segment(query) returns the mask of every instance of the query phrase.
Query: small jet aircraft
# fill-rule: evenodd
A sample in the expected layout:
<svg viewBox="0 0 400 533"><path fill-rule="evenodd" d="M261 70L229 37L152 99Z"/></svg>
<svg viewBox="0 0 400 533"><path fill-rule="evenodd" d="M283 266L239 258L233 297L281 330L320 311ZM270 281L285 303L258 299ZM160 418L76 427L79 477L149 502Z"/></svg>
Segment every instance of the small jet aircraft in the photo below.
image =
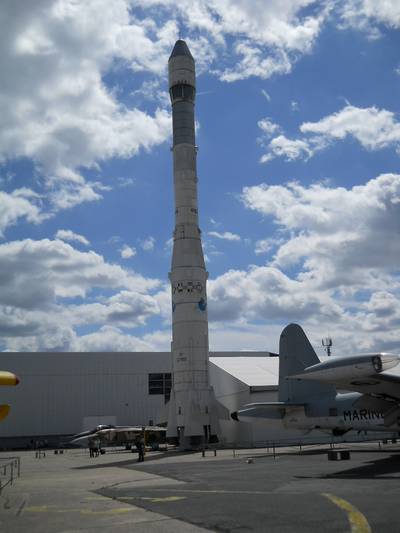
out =
<svg viewBox="0 0 400 533"><path fill-rule="evenodd" d="M331 432L335 436L340 436L351 430L367 430L396 432L400 430L400 376L386 372L400 363L400 356L387 353L366 354L348 357L332 357L325 362L320 361L301 327L295 324L290 324L283 331L280 338L279 357L279 389L277 402L263 402L247 404L230 415L236 421L252 422L262 419L270 419L281 420L285 428L294 428L307 431L318 429ZM338 390L351 392L338 392Z"/></svg>
<svg viewBox="0 0 400 533"><path fill-rule="evenodd" d="M137 438L143 435L145 442L145 446L149 446L154 449L158 448L159 444L166 444L166 428L158 426L125 426L103 425L98 425L93 429L74 435L70 441L71 444L85 447L94 442L99 442L101 448L108 446L125 446L128 450L134 445Z"/></svg>

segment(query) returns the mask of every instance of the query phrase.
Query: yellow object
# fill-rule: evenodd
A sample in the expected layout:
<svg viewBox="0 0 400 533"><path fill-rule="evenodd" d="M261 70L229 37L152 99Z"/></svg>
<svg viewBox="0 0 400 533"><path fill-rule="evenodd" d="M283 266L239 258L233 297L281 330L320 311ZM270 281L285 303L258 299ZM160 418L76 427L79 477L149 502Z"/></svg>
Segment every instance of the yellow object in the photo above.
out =
<svg viewBox="0 0 400 533"><path fill-rule="evenodd" d="M19 379L16 375L10 372L4 371L0 371L0 385L9 386L14 386L18 384L20 380Z"/></svg>
<svg viewBox="0 0 400 533"><path fill-rule="evenodd" d="M327 498L333 503L342 509L347 513L348 518L351 528L351 533L370 533L372 531L368 522L364 515L355 507L347 501L332 494L328 493L322 493Z"/></svg>
<svg viewBox="0 0 400 533"><path fill-rule="evenodd" d="M10 406L5 404L1 405L0 406L0 421L6 418L9 413L10 409Z"/></svg>
<svg viewBox="0 0 400 533"><path fill-rule="evenodd" d="M0 386L14 386L18 384L20 380L16 375L10 372L6 371L0 371ZM8 415L10 411L10 406L6 404L2 404L4 405L0 405L0 421L4 420Z"/></svg>

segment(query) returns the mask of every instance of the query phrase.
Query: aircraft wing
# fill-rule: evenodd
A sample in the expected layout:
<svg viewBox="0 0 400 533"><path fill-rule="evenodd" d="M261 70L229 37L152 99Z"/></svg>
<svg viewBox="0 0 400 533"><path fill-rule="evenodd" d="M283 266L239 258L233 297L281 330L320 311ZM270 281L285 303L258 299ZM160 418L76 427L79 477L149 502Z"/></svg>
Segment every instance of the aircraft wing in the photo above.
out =
<svg viewBox="0 0 400 533"><path fill-rule="evenodd" d="M288 379L315 380L322 382L333 384L338 389L358 392L381 400L385 400L399 405L400 399L400 376L387 371L400 363L400 356L386 353L379 353L377 354L371 354L355 356L347 358L341 357L333 357L328 360L306 368L299 374L288 376Z"/></svg>
<svg viewBox="0 0 400 533"><path fill-rule="evenodd" d="M75 444L85 445L89 440L100 439L101 444L124 445L129 443L133 443L138 436L143 434L143 430L146 435L155 434L166 433L166 428L155 426L116 426L114 427L101 429L97 431L92 432L88 435L83 435L72 440L71 442Z"/></svg>
<svg viewBox="0 0 400 533"><path fill-rule="evenodd" d="M108 429L104 429L99 431L95 434L102 442L110 443L116 443L114 444L122 443L126 444L135 440L137 436L141 434L143 429L142 426L128 426L126 427L117 427Z"/></svg>

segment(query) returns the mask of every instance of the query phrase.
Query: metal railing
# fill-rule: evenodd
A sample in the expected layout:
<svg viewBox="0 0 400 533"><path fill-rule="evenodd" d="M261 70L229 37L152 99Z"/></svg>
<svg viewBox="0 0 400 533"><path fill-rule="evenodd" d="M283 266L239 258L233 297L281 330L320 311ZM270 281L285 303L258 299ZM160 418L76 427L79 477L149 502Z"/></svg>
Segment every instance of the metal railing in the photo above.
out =
<svg viewBox="0 0 400 533"><path fill-rule="evenodd" d="M317 446L328 445L332 446L337 445L343 445L351 443L364 443L397 439L400 437L399 432L371 432L367 434L349 433L338 437L327 434L325 435L307 435L288 438L279 438L268 440L262 440L258 441L254 440L231 443L227 442L219 443L216 447L221 449L225 448L234 448L237 450L246 449L292 447L313 446Z"/></svg>
<svg viewBox="0 0 400 533"><path fill-rule="evenodd" d="M385 444L389 441L395 443L400 436L398 432L389 433L387 432L371 432L368 434L352 434L339 437L335 437L331 435L321 436L305 436L289 438L279 438L272 440L254 441L245 441L232 443L226 442L215 444L211 444L199 449L203 457L212 455L217 456L217 451L224 450L231 450L233 457L272 455L273 457L282 452L281 448L291 448L295 453L296 447L300 452L309 451L314 448L320 448L325 445L331 449L349 444L374 443L378 443L380 448L380 442Z"/></svg>
<svg viewBox="0 0 400 533"><path fill-rule="evenodd" d="M6 458L2 458L0 462L0 494L3 488L9 484L12 485L15 478L20 477L20 457L10 457Z"/></svg>

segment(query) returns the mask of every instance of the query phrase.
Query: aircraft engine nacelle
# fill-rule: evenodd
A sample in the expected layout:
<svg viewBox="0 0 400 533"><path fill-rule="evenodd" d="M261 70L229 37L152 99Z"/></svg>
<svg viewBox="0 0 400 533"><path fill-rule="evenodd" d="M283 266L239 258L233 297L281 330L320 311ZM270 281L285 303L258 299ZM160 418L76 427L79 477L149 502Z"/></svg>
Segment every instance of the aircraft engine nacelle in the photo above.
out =
<svg viewBox="0 0 400 533"><path fill-rule="evenodd" d="M343 381L366 378L394 367L399 363L399 356L390 354L380 353L382 354L373 354L342 358L337 357L331 359L307 368L300 374L289 377L296 378L323 381Z"/></svg>
<svg viewBox="0 0 400 533"><path fill-rule="evenodd" d="M352 364L344 366L340 368L334 369L330 369L329 373L331 377L338 379L347 379L368 377L372 374L378 373L382 372L383 368L383 364L381 356L376 355L368 358L364 361L358 361ZM325 371L325 375L329 372Z"/></svg>

